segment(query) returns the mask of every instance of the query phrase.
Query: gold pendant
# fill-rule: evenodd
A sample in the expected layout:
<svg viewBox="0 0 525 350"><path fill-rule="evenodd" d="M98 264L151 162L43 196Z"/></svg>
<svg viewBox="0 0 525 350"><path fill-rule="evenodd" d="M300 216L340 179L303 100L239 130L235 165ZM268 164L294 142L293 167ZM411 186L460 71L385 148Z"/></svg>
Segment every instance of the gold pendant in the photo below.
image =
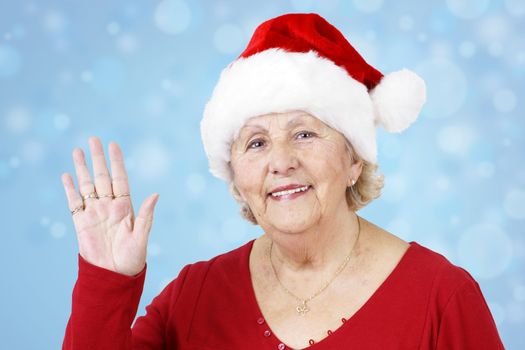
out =
<svg viewBox="0 0 525 350"><path fill-rule="evenodd" d="M307 302L303 300L301 305L300 305L296 307L296 311L301 315L303 316L310 310L307 305L306 303Z"/></svg>

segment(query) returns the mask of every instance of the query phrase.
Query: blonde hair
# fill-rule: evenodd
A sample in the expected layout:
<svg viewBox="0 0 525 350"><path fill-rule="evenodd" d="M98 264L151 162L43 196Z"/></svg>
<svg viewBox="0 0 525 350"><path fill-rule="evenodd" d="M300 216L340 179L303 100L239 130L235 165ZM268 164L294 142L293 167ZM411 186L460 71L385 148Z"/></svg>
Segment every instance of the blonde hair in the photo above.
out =
<svg viewBox="0 0 525 350"><path fill-rule="evenodd" d="M350 152L352 164L358 161L362 161L363 162L361 173L354 185L346 188L346 200L350 209L355 212L362 208L381 195L381 191L384 186L384 174L376 174L378 167L378 165L364 160L355 152L349 141L345 138L347 148ZM256 219L252 211L243 199L232 181L229 184L229 188L230 192L234 198L240 205L240 213L243 218L255 225L258 224Z"/></svg>

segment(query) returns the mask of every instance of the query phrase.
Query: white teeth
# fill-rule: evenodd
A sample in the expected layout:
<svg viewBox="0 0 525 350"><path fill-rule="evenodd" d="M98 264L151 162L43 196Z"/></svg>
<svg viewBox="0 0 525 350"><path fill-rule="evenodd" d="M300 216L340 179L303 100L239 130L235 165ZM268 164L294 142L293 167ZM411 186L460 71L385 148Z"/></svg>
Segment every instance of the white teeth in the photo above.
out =
<svg viewBox="0 0 525 350"><path fill-rule="evenodd" d="M295 188L297 189L288 190L277 192L272 193L271 195L274 197L275 197L292 194L292 193L303 192L307 190L309 186L303 186L305 187Z"/></svg>

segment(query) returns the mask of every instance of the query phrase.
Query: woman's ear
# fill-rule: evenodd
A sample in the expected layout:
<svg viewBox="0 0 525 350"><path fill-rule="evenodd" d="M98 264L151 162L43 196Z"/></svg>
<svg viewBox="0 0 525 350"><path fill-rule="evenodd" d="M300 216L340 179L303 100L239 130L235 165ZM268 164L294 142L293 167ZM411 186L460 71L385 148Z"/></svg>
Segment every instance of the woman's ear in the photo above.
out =
<svg viewBox="0 0 525 350"><path fill-rule="evenodd" d="M348 167L347 172L348 176L347 183L347 187L351 187L356 183L358 179L361 174L363 165L363 161L357 154L354 150L350 143L346 140L346 153L348 161Z"/></svg>
<svg viewBox="0 0 525 350"><path fill-rule="evenodd" d="M347 187L353 186L358 180L362 172L363 165L363 161L358 157L353 159L353 164L351 164L349 173L350 175L347 183Z"/></svg>

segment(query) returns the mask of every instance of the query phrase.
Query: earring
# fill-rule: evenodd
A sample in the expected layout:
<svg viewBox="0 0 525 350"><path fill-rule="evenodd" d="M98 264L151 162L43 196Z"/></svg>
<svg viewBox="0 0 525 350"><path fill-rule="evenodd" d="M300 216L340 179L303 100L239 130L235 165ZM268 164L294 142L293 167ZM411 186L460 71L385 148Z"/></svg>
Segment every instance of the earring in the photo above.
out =
<svg viewBox="0 0 525 350"><path fill-rule="evenodd" d="M355 184L355 180L353 178L352 180L352 186L356 185Z"/></svg>

